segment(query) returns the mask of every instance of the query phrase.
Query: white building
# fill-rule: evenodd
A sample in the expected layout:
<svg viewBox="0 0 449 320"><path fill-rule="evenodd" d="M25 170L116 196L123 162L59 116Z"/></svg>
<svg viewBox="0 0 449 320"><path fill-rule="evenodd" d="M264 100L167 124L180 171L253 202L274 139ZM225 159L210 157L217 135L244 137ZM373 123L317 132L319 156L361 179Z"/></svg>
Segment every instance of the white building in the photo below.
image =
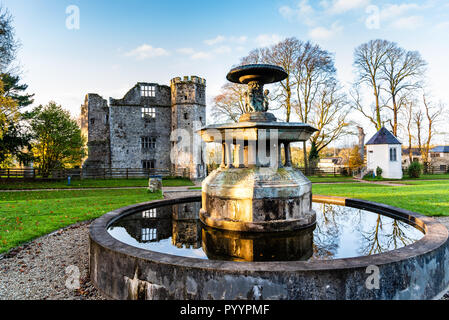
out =
<svg viewBox="0 0 449 320"><path fill-rule="evenodd" d="M402 179L403 175L401 162L402 158L402 153L401 142L389 131L383 127L366 143L367 153L367 170L376 173L377 166L382 169L382 177L390 179Z"/></svg>

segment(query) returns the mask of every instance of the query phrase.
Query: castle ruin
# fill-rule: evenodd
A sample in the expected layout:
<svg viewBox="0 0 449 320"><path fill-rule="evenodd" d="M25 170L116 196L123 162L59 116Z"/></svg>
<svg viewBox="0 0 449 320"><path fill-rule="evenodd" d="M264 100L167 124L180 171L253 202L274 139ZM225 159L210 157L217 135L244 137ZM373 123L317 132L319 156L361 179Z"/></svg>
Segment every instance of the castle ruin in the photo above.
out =
<svg viewBox="0 0 449 320"><path fill-rule="evenodd" d="M205 79L195 76L171 79L169 86L152 83L140 82L130 89L122 99L109 98L109 103L98 94L87 94L84 103L81 107L81 126L83 133L87 136L88 157L83 164L83 169L109 169L113 168L154 169L177 171L188 169L191 179L200 179L205 177L205 166L202 159L202 148L195 152L193 148L199 146L196 142L194 132L206 124L206 83Z"/></svg>

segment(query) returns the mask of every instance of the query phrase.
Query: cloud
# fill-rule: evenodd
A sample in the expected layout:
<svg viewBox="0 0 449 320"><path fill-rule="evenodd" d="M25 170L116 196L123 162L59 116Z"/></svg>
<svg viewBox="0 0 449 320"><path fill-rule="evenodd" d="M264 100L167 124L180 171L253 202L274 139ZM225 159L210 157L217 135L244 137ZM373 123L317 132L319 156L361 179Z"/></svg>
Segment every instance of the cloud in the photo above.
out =
<svg viewBox="0 0 449 320"><path fill-rule="evenodd" d="M399 5L395 4L390 4L382 8L380 15L381 19L384 20L393 19L403 15L404 14L411 10L417 10L422 8L417 4L413 3L404 3Z"/></svg>
<svg viewBox="0 0 449 320"><path fill-rule="evenodd" d="M224 36L220 35L218 35L218 36L212 39L205 40L204 43L208 45L213 45L221 43L225 41L227 39Z"/></svg>
<svg viewBox="0 0 449 320"><path fill-rule="evenodd" d="M178 48L180 49L175 50L179 53L187 55L191 55L195 53L195 50L192 48Z"/></svg>
<svg viewBox="0 0 449 320"><path fill-rule="evenodd" d="M244 44L247 40L248 38L245 36L233 36L227 37L220 35L218 35L218 36L212 39L210 39L204 40L204 43L210 46L211 46L227 42L230 43Z"/></svg>
<svg viewBox="0 0 449 320"><path fill-rule="evenodd" d="M298 2L297 7L292 8L288 6L281 6L278 11L285 18L289 20L296 20L301 22L309 26L315 25L315 19L316 21L315 13L316 13L312 6L309 4L308 0L302 0Z"/></svg>
<svg viewBox="0 0 449 320"><path fill-rule="evenodd" d="M140 46L126 53L125 52L125 56L134 57L138 60L143 60L156 57L164 56L168 56L170 53L166 50L162 48L155 48L150 45L146 44L144 44Z"/></svg>
<svg viewBox="0 0 449 320"><path fill-rule="evenodd" d="M214 49L213 52L217 54L226 54L231 52L233 50L228 46L221 46L219 47Z"/></svg>
<svg viewBox="0 0 449 320"><path fill-rule="evenodd" d="M258 36L257 36L255 40L257 46L264 47L276 44L282 40L282 38L280 35L276 34L262 34Z"/></svg>
<svg viewBox="0 0 449 320"><path fill-rule="evenodd" d="M191 59L196 60L210 59L212 56L212 54L208 52L200 51L199 52L195 52L195 53L191 55Z"/></svg>
<svg viewBox="0 0 449 320"><path fill-rule="evenodd" d="M440 23L436 25L435 25L434 29L440 31L440 30L444 30L449 29L449 21L445 21ZM449 7L449 4L448 5Z"/></svg>
<svg viewBox="0 0 449 320"><path fill-rule="evenodd" d="M330 28L322 27L318 27L314 28L309 31L309 35L312 39L317 40L324 40L329 39L339 34L343 29L343 27L337 22L336 22L332 24Z"/></svg>
<svg viewBox="0 0 449 320"><path fill-rule="evenodd" d="M329 2L324 2L328 7L327 9L328 13L333 14L341 14L349 11L352 10L366 7L370 4L370 0L333 0L331 4L327 3Z"/></svg>
<svg viewBox="0 0 449 320"><path fill-rule="evenodd" d="M419 16L411 16L407 17L399 18L391 24L391 26L397 29L402 29L411 30L415 29L419 27L423 24L423 17Z"/></svg>

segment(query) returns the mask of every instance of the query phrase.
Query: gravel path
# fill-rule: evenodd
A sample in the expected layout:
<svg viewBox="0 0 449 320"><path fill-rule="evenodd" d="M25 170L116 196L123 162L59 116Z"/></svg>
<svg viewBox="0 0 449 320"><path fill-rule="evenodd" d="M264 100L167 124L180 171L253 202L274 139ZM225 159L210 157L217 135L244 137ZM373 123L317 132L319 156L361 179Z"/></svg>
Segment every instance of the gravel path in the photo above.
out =
<svg viewBox="0 0 449 320"><path fill-rule="evenodd" d="M35 240L25 245L16 248L0 258L0 300L22 299L27 300L102 300L106 299L91 285L88 275L88 227L91 222L85 222L58 231ZM65 286L70 274L65 273L68 266L76 266L80 273L80 289L70 289ZM182 197L186 196L199 195L200 191L188 191L190 192L169 193L164 196L167 198ZM437 217L438 220L449 228L449 217ZM449 300L449 293L446 293L442 300Z"/></svg>
<svg viewBox="0 0 449 320"><path fill-rule="evenodd" d="M88 230L89 222L85 222L61 230L33 241L27 244L14 249L0 259L0 300L46 300L103 300L102 295L90 284L88 276ZM80 289L67 289L66 282L72 273L65 274L68 266L75 266L79 269L80 277Z"/></svg>

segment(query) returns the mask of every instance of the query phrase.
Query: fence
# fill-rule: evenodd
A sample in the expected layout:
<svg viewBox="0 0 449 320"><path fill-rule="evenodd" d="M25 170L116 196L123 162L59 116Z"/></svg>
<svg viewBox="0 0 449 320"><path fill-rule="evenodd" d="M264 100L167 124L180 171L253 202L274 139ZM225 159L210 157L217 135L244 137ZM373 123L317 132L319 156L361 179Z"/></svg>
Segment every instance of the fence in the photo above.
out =
<svg viewBox="0 0 449 320"><path fill-rule="evenodd" d="M50 175L45 176L37 169L9 168L7 169L0 169L0 179L38 179L59 180L66 179L70 176L73 179L123 179L146 178L152 175L160 175L167 178L168 176L189 178L189 169L180 169L176 170L162 169L121 168L71 169L52 170Z"/></svg>

